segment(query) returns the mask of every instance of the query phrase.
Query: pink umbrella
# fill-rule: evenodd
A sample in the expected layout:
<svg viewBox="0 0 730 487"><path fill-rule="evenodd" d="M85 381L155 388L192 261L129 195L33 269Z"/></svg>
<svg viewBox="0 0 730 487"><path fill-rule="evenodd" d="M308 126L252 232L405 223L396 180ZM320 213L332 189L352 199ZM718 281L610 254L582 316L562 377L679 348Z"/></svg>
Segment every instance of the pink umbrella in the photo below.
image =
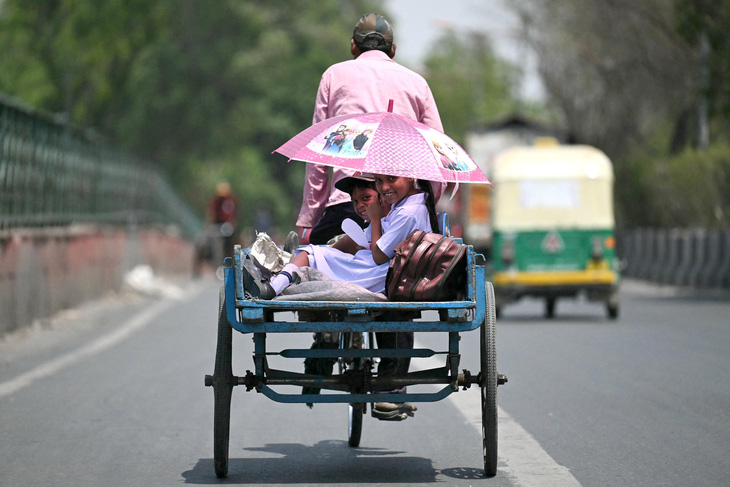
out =
<svg viewBox="0 0 730 487"><path fill-rule="evenodd" d="M409 177L441 182L476 183L492 184L466 152L448 136L412 119L392 113L392 99L386 112L382 112L337 116L316 124L304 130L274 151L291 159L343 168L368 173Z"/></svg>

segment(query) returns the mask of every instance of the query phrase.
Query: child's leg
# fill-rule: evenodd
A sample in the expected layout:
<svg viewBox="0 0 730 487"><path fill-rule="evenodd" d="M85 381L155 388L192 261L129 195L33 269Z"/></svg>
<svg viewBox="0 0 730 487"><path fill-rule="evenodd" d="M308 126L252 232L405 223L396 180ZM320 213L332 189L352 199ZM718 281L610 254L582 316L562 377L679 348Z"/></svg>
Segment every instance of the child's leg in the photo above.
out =
<svg viewBox="0 0 730 487"><path fill-rule="evenodd" d="M292 258L288 264L275 276L271 279L270 283L277 295L278 295L291 284L293 277L293 273L300 267L308 265L308 252L302 251Z"/></svg>
<svg viewBox="0 0 730 487"><path fill-rule="evenodd" d="M309 258L309 252L303 251L292 257L289 264L294 264L297 268L307 266L309 265L308 256Z"/></svg>

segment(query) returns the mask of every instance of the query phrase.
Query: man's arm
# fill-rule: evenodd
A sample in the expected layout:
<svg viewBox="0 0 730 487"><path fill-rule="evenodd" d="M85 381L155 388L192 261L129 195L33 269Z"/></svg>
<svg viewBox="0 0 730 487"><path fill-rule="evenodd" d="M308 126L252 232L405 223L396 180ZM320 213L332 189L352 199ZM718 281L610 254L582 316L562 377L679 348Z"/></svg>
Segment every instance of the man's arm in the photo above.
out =
<svg viewBox="0 0 730 487"><path fill-rule="evenodd" d="M423 103L423 113L420 122L434 129L444 133L443 127L437 107L431 91L427 85ZM444 192L446 191L447 183L431 182L433 190L435 202L438 202Z"/></svg>
<svg viewBox="0 0 730 487"><path fill-rule="evenodd" d="M296 224L301 244L305 245L309 243L309 233L311 229L319 220L324 212L329 195L329 169L325 166L306 163L305 174L305 180L300 211ZM316 97L313 118L313 125L326 119L328 111L329 88L325 72L320 81Z"/></svg>
<svg viewBox="0 0 730 487"><path fill-rule="evenodd" d="M311 228L319 221L325 209L325 206L329 196L329 167L317 164L306 163L305 176L301 208L296 224L299 228Z"/></svg>
<svg viewBox="0 0 730 487"><path fill-rule="evenodd" d="M423 102L423 113L419 122L439 131L439 132L444 133L443 126L440 117L439 112L432 94L429 87L426 87L426 91Z"/></svg>

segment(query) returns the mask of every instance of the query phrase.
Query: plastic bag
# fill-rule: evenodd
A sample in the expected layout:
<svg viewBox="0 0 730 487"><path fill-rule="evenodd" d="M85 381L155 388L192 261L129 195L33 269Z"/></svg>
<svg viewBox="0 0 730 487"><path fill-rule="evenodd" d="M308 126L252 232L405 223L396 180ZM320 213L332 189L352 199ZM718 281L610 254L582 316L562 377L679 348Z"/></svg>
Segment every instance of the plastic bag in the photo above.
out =
<svg viewBox="0 0 730 487"><path fill-rule="evenodd" d="M250 254L256 258L262 265L274 273L278 272L288 263L291 258L291 254L282 250L281 248L277 246L268 234L264 232L257 232L255 241L251 247Z"/></svg>

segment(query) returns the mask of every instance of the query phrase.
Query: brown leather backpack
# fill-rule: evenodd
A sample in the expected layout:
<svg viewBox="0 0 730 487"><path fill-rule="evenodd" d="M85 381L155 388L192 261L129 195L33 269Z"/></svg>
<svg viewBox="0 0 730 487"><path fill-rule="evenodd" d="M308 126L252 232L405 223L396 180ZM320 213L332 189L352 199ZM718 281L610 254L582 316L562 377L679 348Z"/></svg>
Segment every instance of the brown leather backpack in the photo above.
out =
<svg viewBox="0 0 730 487"><path fill-rule="evenodd" d="M466 269L466 245L460 244L451 238L435 233L429 233L419 230L415 230L395 248L396 255L391 261L386 278L386 294L391 301L443 301L456 299L460 293L465 293Z"/></svg>

